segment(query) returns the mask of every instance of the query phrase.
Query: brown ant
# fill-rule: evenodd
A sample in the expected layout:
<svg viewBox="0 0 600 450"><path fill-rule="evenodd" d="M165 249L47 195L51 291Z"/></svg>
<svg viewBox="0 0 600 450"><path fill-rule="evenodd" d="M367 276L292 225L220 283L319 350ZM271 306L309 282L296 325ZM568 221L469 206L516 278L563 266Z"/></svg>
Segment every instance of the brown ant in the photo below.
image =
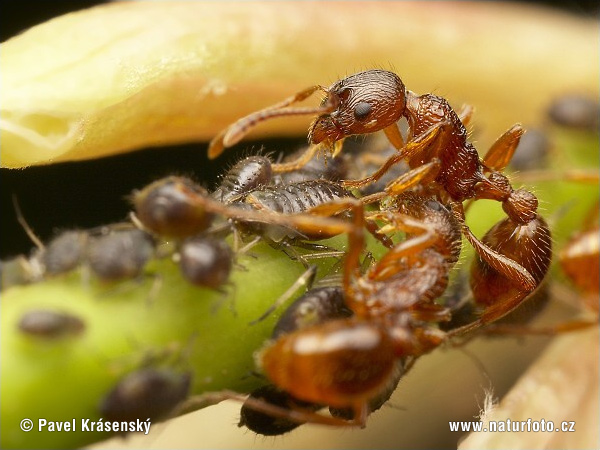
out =
<svg viewBox="0 0 600 450"><path fill-rule="evenodd" d="M347 136L383 130L398 152L390 158L372 175L362 180L344 182L348 187L361 187L378 180L393 166L405 159L412 170L403 176L411 180L411 172L427 172L425 178L434 183L420 183L430 193L443 200L451 201L451 207L462 225L462 231L488 269L479 281L480 286L496 273L498 279L511 284L510 295L503 293L504 301L500 301L480 320L490 321L507 313L538 286L546 272L551 259L550 234L547 224L537 213L538 200L533 194L523 189L514 190L506 177L499 172L507 166L524 131L521 126L515 125L500 137L481 161L475 148L468 140L468 134L463 122L470 120L472 110L465 109L460 117L443 98L430 94L418 95L406 89L401 79L395 73L384 70L370 70L352 75L337 82L327 89L316 85L274 106L252 114L238 121L216 137L209 148L210 156L216 156L224 146L231 146L259 122L270 118L295 114L319 114L309 129L309 141L313 144L337 145L334 154L339 153L342 140ZM508 219L495 227L483 242L476 238L466 225L462 202L469 199L489 199L500 201ZM318 90L325 91L328 97L317 108L296 108L288 106L304 99ZM511 236L513 240L509 247L515 247L514 259L501 253L506 247L494 242L503 236ZM409 130L408 141L406 145L396 122L403 117L407 119ZM303 158L297 165L291 164L273 169L293 170L305 162ZM533 275L524 265L536 268ZM397 190L406 189L400 182Z"/></svg>
<svg viewBox="0 0 600 450"><path fill-rule="evenodd" d="M413 194L405 194L392 209L371 214L372 218L385 221L384 231L404 231L408 235L406 240L396 245L362 276L360 268L360 256L365 246L363 205L357 200L346 200L345 205L351 204L354 214L354 226L349 235L349 247L344 269L343 290L346 305L355 314L348 318L339 318L309 326L281 335L257 355L257 363L272 383L295 399L348 411L339 414L351 418L350 423L337 417L326 417L307 410L293 410L263 403L254 398L246 399L246 406L265 414L270 414L292 421L323 423L333 425L364 425L370 410L370 401L381 396L398 377L399 369L398 361L407 358L414 359L432 350L447 339L447 335L429 322L435 323L449 319L449 311L432 301L445 290L449 272L460 255L461 225L451 210L434 199ZM231 393L220 393L221 398L231 398Z"/></svg>

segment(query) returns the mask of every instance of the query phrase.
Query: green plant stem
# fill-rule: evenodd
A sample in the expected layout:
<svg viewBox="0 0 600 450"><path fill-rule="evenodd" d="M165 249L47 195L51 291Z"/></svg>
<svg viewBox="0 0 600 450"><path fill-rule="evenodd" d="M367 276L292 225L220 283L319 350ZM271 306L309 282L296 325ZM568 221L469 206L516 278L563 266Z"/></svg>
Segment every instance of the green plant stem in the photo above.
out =
<svg viewBox="0 0 600 450"><path fill-rule="evenodd" d="M282 308L259 323L251 325L305 270L301 264L291 260L281 251L260 243L247 254L240 254L229 284L220 292L194 287L183 281L176 265L167 259L152 261L145 277L111 286L102 285L79 271L68 276L49 279L37 284L11 288L2 293L1 344L2 448L73 448L110 437L109 433L37 431L38 418L54 421L99 419L99 404L121 377L137 368L152 366L170 367L193 373L192 394L225 389L247 392L262 382L252 374L255 369L253 354L269 337L274 323ZM598 197L598 186L558 181L535 184L542 214L552 219L555 253L573 232L580 228L582 220ZM86 323L85 331L80 335L54 340L34 338L19 331L18 324L24 313L36 309L51 309L76 315ZM598 167L597 135L558 131L554 137L561 156L553 163L556 170L578 167ZM479 236L503 215L497 202L475 202L466 221ZM317 260L319 278L331 272L338 259ZM34 421L34 430L28 433L20 431L19 424L25 417ZM326 242L334 248L345 249L346 238L342 236ZM383 249L372 242L368 248L378 257ZM464 244L464 255L471 252L470 246ZM565 205L569 205L567 211L559 212Z"/></svg>
<svg viewBox="0 0 600 450"><path fill-rule="evenodd" d="M220 292L194 287L181 278L177 266L169 260L154 261L149 268L149 274L142 279L123 282L115 286L104 286L93 280L86 281L80 272L28 286L10 288L2 294L2 328L1 359L3 370L1 386L2 404L2 448L52 448L77 447L106 438L108 433L36 431L39 417L52 422L88 418L94 421L100 418L99 407L101 401L123 375L142 366L167 365L193 374L192 393L229 389L246 392L262 382L254 375L253 353L269 338L278 311L259 323L250 326L305 270L302 265L289 259L284 253L260 243L247 254L239 255L230 283ZM28 336L18 330L18 323L24 312L44 308L74 314L86 323L83 334L57 339L46 339ZM27 434L19 429L19 422L25 418L33 419L35 429ZM319 273L325 274L336 261L331 259L319 261Z"/></svg>

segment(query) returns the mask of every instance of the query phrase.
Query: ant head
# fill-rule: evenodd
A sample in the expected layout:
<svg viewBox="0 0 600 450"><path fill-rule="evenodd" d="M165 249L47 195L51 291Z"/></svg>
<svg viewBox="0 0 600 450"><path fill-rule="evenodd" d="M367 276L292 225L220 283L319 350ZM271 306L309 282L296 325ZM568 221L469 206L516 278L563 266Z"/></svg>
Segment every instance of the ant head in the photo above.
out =
<svg viewBox="0 0 600 450"><path fill-rule="evenodd" d="M398 121L403 115L405 107L405 88L400 78L392 72L381 70L370 70L352 75L333 84L328 90L328 95L323 104L335 105L335 109L330 113L320 115L313 123L309 132L309 141L314 144L322 142L331 143L351 135L372 133L383 129Z"/></svg>

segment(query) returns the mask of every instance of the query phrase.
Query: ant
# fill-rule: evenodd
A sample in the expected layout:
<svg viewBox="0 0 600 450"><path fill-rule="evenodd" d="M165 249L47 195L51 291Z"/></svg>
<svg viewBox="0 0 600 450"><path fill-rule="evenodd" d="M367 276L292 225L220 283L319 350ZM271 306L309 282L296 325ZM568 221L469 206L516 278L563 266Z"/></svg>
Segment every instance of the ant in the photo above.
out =
<svg viewBox="0 0 600 450"><path fill-rule="evenodd" d="M328 88L313 86L275 105L244 117L219 134L209 145L209 156L215 157L226 147L235 144L253 127L262 121L276 117L301 114L319 114L309 129L309 141L313 146L306 152L314 154L317 145L335 146L333 154L340 153L342 140L351 135L371 133L382 130L397 151L372 175L361 180L343 182L345 186L358 188L375 182L397 163L406 160L411 171L401 176L408 180L415 179L412 174L418 174L422 188L443 201L449 201L453 211L460 221L464 236L472 244L481 260L481 271L497 274L497 279L509 284L511 295L502 295L505 300L480 319L485 322L507 313L538 286L547 271L551 258L550 231L545 221L537 212L538 200L533 194L523 189L513 189L508 179L500 172L508 165L524 131L520 125L513 126L495 142L482 160L470 142L465 124L470 121L472 109L465 107L459 116L444 98L430 94L418 95L406 89L399 76L387 70L367 70L342 79ZM491 199L501 202L508 219L500 223L481 242L465 224L465 213L462 202L470 199ZM318 108L289 107L294 103L301 101L320 89L328 95ZM406 118L409 128L408 141L406 145L396 122L401 118ZM301 157L297 164L287 162L284 166L274 167L274 171L294 170L306 162L306 157ZM512 242L508 247L498 240L511 235ZM396 182L398 191L406 188L400 182Z"/></svg>
<svg viewBox="0 0 600 450"><path fill-rule="evenodd" d="M257 354L256 361L272 384L295 399L348 411L339 414L346 419L324 416L309 410L293 409L265 403L252 397L245 400L246 407L287 420L347 426L364 426L370 410L370 402L388 392L388 387L398 378L399 362L407 357L413 360L441 345L452 335L441 331L435 324L450 319L450 310L433 302L446 288L450 271L458 259L461 248L461 224L451 209L431 197L408 192L395 199L396 203L390 209L369 214L371 218L386 222L381 232L402 231L407 234L407 239L397 244L363 275L361 271L360 256L365 247L364 225L366 220L363 204L355 200L346 200L344 206L351 204L354 218L343 275L343 294L346 306L354 313L352 317L338 318L307 326L280 335ZM225 392L200 397L200 403L209 399L238 398L231 393Z"/></svg>

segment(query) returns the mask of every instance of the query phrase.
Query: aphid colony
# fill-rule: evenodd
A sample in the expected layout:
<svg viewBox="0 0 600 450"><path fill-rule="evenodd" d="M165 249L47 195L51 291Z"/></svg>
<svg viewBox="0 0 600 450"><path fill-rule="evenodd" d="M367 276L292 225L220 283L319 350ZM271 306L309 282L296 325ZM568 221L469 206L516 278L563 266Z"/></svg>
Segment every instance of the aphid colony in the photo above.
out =
<svg viewBox="0 0 600 450"><path fill-rule="evenodd" d="M223 177L219 186L211 194L188 178L171 176L157 181L132 194L133 223L89 231L66 231L29 256L2 262L2 287L33 282L82 267L105 284L143 276L146 263L153 258L169 256L179 265L183 278L194 285L218 289L226 283L241 240L249 242L258 237L309 267L308 260L295 250L299 247L310 248L315 254L332 250L314 242L344 233L348 240L340 281L334 285L310 289L282 314L270 340L255 358L268 383L245 400L240 423L263 435L281 434L305 422L344 426L365 426L368 415L386 402L401 377L418 358L453 338L482 328L502 318L523 303L544 279L552 258L550 227L538 213L538 198L525 189L514 189L502 171L512 158L524 130L516 124L498 139L482 159L468 139L465 126L472 114L466 107L459 116L444 99L431 94L418 95L406 89L397 74L382 70L371 70L346 77L327 88L316 85L276 105L246 116L219 134L208 148L212 157L241 140L252 127L265 120L288 115L317 114L309 130L309 148L298 157L277 163L264 156L252 156L239 161ZM188 395L190 376L145 369L126 376L107 396L101 409L106 418L165 417ZM452 320L455 307L438 301L446 290L453 267L461 255L462 236L476 249L469 280L473 304L471 315L454 328L439 326ZM21 331L37 337L53 338L81 333L86 325L74 317L49 311L31 311L20 322ZM466 225L464 201L486 199L499 201L507 217L493 226L480 241ZM344 138L383 130L392 146L377 151L368 142L352 155L341 148ZM365 265L366 231L388 248L381 259ZM292 106L320 90L326 97L317 108ZM326 161L312 157L322 150L331 149L334 156ZM397 123L406 118L409 134L404 138ZM176 243L165 255L158 244L165 241ZM234 393L220 392L212 398L238 398ZM234 233L234 250L224 239ZM318 412L328 406L331 416Z"/></svg>

